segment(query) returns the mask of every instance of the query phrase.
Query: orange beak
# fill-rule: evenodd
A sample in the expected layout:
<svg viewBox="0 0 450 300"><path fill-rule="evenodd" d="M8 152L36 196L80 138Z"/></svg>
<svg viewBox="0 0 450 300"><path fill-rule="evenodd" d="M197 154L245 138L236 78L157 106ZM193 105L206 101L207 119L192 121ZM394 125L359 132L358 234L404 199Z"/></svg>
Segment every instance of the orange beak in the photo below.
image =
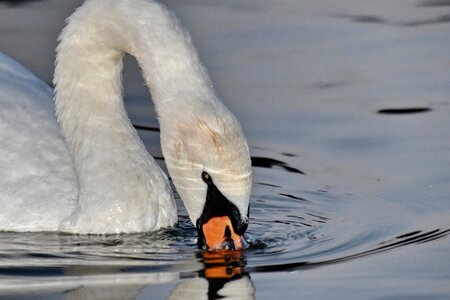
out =
<svg viewBox="0 0 450 300"><path fill-rule="evenodd" d="M235 233L230 219L228 216L222 216L218 217L214 217L212 218L202 226L203 232L208 250L222 250L226 249L233 250L237 250L242 249L242 241L240 236Z"/></svg>

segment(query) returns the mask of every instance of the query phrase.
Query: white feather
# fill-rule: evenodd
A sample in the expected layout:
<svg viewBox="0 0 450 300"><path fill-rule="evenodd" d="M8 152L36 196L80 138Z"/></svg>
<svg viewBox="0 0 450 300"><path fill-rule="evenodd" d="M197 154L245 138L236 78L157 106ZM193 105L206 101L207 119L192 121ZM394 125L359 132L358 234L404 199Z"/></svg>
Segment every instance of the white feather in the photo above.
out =
<svg viewBox="0 0 450 300"><path fill-rule="evenodd" d="M215 96L208 75L200 62L188 34L183 31L175 18L158 2L143 0L89 0L70 17L60 37L54 80L57 124L51 100L51 90L31 73L5 56L0 56L0 198L0 230L30 231L51 230L84 233L137 232L153 230L174 225L176 221L176 207L167 177L148 153L129 120L122 99L121 75L123 54L128 53L136 57L153 97L160 122L162 148L169 171L193 222L198 219L205 203L206 186L201 180L201 171L209 171L217 186L240 210L244 221L247 214L251 183L251 169L248 148L238 121Z"/></svg>

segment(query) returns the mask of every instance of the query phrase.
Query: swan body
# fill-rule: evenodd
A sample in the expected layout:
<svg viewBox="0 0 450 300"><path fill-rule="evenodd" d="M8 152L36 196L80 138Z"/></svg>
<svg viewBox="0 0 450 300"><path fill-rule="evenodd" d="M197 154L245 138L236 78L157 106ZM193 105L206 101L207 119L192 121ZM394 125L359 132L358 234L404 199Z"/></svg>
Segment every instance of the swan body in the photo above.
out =
<svg viewBox="0 0 450 300"><path fill-rule="evenodd" d="M206 221L205 215L212 215L205 207L214 207L215 214L228 214L220 207L228 207L234 226L245 230L248 219L248 208L251 185L251 168L248 147L238 121L216 97L207 72L201 64L190 37L181 27L173 16L160 3L144 0L87 0L70 18L60 37L57 53L54 81L54 108L51 89L21 66L4 56L0 56L0 174L4 180L0 181L0 205L4 208L0 214L0 230L30 231L57 230L76 233L106 233L151 231L175 225L177 219L175 203L168 178L149 154L130 122L123 103L121 82L122 60L125 53L133 55L139 63L145 80L150 88L160 123L162 149L169 172L194 225ZM209 181L202 180L202 174L208 174ZM227 204L218 203L220 197Z"/></svg>
<svg viewBox="0 0 450 300"><path fill-rule="evenodd" d="M0 186L0 230L30 231L56 230L62 220L75 208L78 191L78 183L67 148L62 137L54 113L54 105L52 99L52 91L49 87L21 65L0 53Z"/></svg>

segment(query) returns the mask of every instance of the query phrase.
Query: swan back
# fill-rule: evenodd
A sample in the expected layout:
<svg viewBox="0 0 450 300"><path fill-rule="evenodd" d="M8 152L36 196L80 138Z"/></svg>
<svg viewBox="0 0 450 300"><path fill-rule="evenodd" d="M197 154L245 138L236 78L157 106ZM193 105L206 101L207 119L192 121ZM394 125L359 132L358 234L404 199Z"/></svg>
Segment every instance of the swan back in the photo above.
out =
<svg viewBox="0 0 450 300"><path fill-rule="evenodd" d="M0 53L0 201L0 228L4 230L29 231L57 230L62 219L74 209L78 195L77 180L67 148L61 135L54 114L51 89L23 66L4 55Z"/></svg>

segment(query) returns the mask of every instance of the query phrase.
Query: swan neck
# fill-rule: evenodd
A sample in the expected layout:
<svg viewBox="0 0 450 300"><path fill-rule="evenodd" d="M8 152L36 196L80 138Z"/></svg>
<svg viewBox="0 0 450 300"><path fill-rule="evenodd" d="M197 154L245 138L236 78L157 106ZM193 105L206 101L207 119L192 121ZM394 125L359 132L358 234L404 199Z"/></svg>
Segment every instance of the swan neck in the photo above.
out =
<svg viewBox="0 0 450 300"><path fill-rule="evenodd" d="M189 37L165 8L156 2L143 0L89 0L70 17L67 25L60 37L54 78L56 114L73 159L80 183L80 202L84 208L94 206L98 199L105 198L109 201L104 207L105 216L117 215L126 208L138 211L157 209L164 200L173 211L160 214L172 215L169 221L173 223L176 212L167 178L147 151L130 122L122 100L122 61L124 54L129 53L135 57L142 69L144 78L150 89L161 124L171 119L176 111L186 103L187 99L202 99L197 101L213 98L208 76L200 63ZM156 224L146 224L147 229ZM153 188L159 186L160 190Z"/></svg>

